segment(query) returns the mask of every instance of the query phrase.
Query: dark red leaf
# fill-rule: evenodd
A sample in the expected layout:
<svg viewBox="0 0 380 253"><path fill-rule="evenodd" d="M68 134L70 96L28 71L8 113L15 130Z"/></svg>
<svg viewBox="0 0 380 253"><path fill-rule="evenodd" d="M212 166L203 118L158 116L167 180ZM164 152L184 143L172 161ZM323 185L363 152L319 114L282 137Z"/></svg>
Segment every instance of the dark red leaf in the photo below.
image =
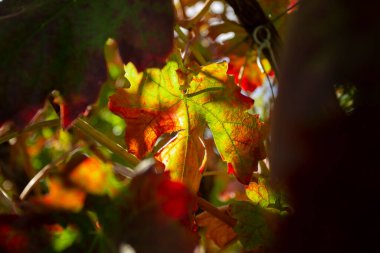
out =
<svg viewBox="0 0 380 253"><path fill-rule="evenodd" d="M122 59L126 62L133 61L139 69L151 66L161 65L172 49L173 27L174 22L172 4L169 0L154 1L150 0L139 1L127 0L95 1L90 0L76 1L56 1L40 0L18 1L3 0L0 4L0 78L1 82L0 97L0 125L7 121L14 121L17 126L22 127L28 123L43 104L47 95L54 90L59 90L63 98L61 113L63 126L68 126L77 116L85 111L88 105L96 101L100 87L107 77L107 71L103 51L106 40L111 37L118 41Z"/></svg>

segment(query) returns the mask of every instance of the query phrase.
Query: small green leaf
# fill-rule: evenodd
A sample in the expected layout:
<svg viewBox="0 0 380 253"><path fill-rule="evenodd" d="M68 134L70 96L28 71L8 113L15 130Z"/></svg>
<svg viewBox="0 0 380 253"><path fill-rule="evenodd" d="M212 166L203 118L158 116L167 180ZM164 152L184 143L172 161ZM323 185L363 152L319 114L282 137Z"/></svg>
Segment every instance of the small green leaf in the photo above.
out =
<svg viewBox="0 0 380 253"><path fill-rule="evenodd" d="M71 227L67 227L61 231L54 232L52 235L52 246L55 251L60 252L66 249L71 246L78 237L79 233L79 232Z"/></svg>
<svg viewBox="0 0 380 253"><path fill-rule="evenodd" d="M262 207L264 208L268 206L271 202L271 199L273 202L273 198L270 193L270 190L268 190L266 184L265 186L264 181L259 179L259 183L253 182L251 182L246 188L246 193L248 197L254 204L258 204Z"/></svg>

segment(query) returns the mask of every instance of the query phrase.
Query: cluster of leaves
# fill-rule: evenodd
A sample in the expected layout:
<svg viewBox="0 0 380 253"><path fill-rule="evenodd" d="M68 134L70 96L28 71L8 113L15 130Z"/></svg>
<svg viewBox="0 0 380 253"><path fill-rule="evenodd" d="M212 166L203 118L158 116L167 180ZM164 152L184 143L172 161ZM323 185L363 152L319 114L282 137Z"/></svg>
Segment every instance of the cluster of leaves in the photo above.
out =
<svg viewBox="0 0 380 253"><path fill-rule="evenodd" d="M0 252L122 252L128 249L140 252L192 252L200 245L208 252L231 246L231 250L260 250L270 247L276 220L289 211L282 195L270 189L267 182L269 170L263 161L266 155L269 115L269 105L257 102L266 99L267 82L274 82L275 74L269 63L274 59L258 59L264 64L265 72L261 71L257 63L257 49L249 30L226 2L218 1L122 0L102 1L80 0L55 1L41 0L18 1L4 0L0 2L0 50L2 60L0 64L1 96L0 127L0 187ZM294 1L262 1L257 4L262 12L277 19ZM281 31L285 18L274 25ZM267 112L258 116L257 111Z"/></svg>
<svg viewBox="0 0 380 253"><path fill-rule="evenodd" d="M124 245L129 245L139 252L174 252L180 247L185 252L193 252L198 240L195 234L188 229L191 225L189 218L195 203L195 197L184 185L178 182L171 181L168 174L157 175L152 168L148 168L145 172L135 176L126 188L114 175L111 166L93 157L87 157L80 153L70 158L67 164L57 172L51 175L46 179L49 192L42 196L38 196L28 199L32 206L26 206L20 211L24 215L14 214L1 215L0 231L1 235L0 248L4 252L116 252ZM165 236L169 234L176 235L172 237Z"/></svg>

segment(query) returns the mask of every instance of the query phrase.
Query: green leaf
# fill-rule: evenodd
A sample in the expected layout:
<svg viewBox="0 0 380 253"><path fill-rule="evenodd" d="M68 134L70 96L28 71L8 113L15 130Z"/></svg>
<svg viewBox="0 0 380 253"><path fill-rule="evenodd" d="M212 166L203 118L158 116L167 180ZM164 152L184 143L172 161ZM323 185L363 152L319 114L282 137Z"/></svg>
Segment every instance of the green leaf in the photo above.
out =
<svg viewBox="0 0 380 253"><path fill-rule="evenodd" d="M78 237L79 234L77 230L76 230L71 227L67 227L61 231L53 232L51 241L52 247L55 251L60 252L66 249L72 245Z"/></svg>
<svg viewBox="0 0 380 253"><path fill-rule="evenodd" d="M269 193L265 185L262 183L251 182L246 189L246 193L249 199L255 204L261 204L259 205L265 208L269 205Z"/></svg>
<svg viewBox="0 0 380 253"><path fill-rule="evenodd" d="M232 210L232 216L237 219L237 224L234 228L234 230L237 234L239 239L243 246L247 250L251 250L270 247L272 243L273 237L272 232L265 217L265 211L259 206L246 201L238 201L231 204Z"/></svg>

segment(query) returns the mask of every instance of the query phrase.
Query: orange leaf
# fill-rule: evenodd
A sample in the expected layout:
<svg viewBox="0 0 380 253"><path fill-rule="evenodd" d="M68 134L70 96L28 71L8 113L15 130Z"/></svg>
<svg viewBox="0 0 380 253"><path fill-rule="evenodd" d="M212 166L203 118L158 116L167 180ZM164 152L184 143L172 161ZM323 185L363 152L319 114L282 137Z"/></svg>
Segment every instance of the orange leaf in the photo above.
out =
<svg viewBox="0 0 380 253"><path fill-rule="evenodd" d="M81 210L84 204L85 196L86 198L86 193L78 189L71 186L65 185L59 178L51 177L48 181L49 192L45 195L34 199L34 202L41 204L53 209L59 209L77 212Z"/></svg>
<svg viewBox="0 0 380 253"><path fill-rule="evenodd" d="M117 192L116 180L113 173L112 165L104 163L100 160L94 157L87 157L69 173L69 180L77 186L89 193L94 194L102 194L109 193L113 194Z"/></svg>
<svg viewBox="0 0 380 253"><path fill-rule="evenodd" d="M231 227L219 219L212 215L207 212L202 212L201 214L197 215L196 220L198 227L206 227L206 238L212 240L218 247L222 248L235 239L237 236L232 227ZM228 206L219 208L219 209L228 215L230 215L230 211Z"/></svg>

